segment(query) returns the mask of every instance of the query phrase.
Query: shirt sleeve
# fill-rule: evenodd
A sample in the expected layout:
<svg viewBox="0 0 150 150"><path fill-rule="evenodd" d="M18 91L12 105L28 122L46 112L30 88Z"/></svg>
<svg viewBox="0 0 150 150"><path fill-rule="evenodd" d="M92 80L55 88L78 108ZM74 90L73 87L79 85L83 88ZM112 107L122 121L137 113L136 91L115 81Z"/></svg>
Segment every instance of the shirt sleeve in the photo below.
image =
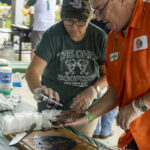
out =
<svg viewBox="0 0 150 150"><path fill-rule="evenodd" d="M106 46L107 36L105 32L102 32L101 37L99 37L100 41L99 39L99 48L98 52L99 60L99 65L104 65L106 61Z"/></svg>
<svg viewBox="0 0 150 150"><path fill-rule="evenodd" d="M51 39L49 35L49 33L50 32L46 31L43 36L42 39L37 47L36 51L35 52L36 55L43 59L48 63L51 59L53 54L52 53L52 44Z"/></svg>
<svg viewBox="0 0 150 150"><path fill-rule="evenodd" d="M28 6L33 6L36 2L38 0L29 0L27 3Z"/></svg>

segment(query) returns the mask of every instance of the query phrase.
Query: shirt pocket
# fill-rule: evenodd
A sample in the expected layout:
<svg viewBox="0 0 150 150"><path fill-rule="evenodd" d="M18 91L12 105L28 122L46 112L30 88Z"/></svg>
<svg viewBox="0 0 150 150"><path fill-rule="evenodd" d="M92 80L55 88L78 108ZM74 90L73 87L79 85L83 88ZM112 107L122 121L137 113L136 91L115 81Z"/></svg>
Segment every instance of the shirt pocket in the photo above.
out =
<svg viewBox="0 0 150 150"><path fill-rule="evenodd" d="M149 67L150 69L149 64L150 66L148 59L148 49L144 49L134 52L133 53L131 63L132 61L131 65L132 69L131 69L133 76L135 79L140 81L140 80L148 78L149 72Z"/></svg>
<svg viewBox="0 0 150 150"><path fill-rule="evenodd" d="M121 75L122 71L119 65L118 61L116 61L111 63L110 63L108 67L107 66L109 80L111 81L111 85L109 86L118 87L120 86Z"/></svg>

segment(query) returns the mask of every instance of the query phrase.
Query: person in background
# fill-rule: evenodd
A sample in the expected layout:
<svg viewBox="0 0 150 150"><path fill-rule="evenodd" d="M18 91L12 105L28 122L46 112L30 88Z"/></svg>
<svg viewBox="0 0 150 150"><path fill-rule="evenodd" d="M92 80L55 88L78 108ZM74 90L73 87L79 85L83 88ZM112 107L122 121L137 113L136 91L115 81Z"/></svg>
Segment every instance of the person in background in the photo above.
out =
<svg viewBox="0 0 150 150"><path fill-rule="evenodd" d="M33 93L35 98L38 102L38 107L39 111L41 111L48 108L45 103L38 101L38 95L43 92L49 96L50 99L54 97L57 101L61 100L63 102L65 109L70 109L83 111L87 109L95 103L99 94L99 90L105 88L107 84L105 72L106 45L106 36L105 32L94 25L90 23L92 16L92 11L91 6L88 0L83 0L77 1L63 0L61 11L61 15L62 21L54 25L45 32L43 37L35 52L35 55L27 71L26 78L28 84L30 89ZM91 123L84 125L76 127L75 128L87 135L92 136L94 131L96 127L97 119ZM41 74L42 75L41 82L40 80Z"/></svg>
<svg viewBox="0 0 150 150"><path fill-rule="evenodd" d="M117 108L114 109L98 118L98 119L95 131L94 130L93 138L108 139L106 138L110 137L114 135L113 129L112 131L112 127L114 120L115 117L117 112ZM106 90L102 91L101 91L100 95L102 96L106 91Z"/></svg>
<svg viewBox="0 0 150 150"><path fill-rule="evenodd" d="M3 13L3 15L2 13L3 18L7 18L11 16L12 14L12 8L10 8L10 9L5 11L5 9Z"/></svg>
<svg viewBox="0 0 150 150"><path fill-rule="evenodd" d="M29 9L30 6L34 6L34 18L33 27L31 35L32 50L31 51L31 60L32 60L34 55L34 51L39 43L45 31L54 24L55 24L55 12L56 0L29 0L25 6L26 9Z"/></svg>
<svg viewBox="0 0 150 150"><path fill-rule="evenodd" d="M97 18L105 23L108 28L112 30L109 35L107 41L107 47L106 70L107 80L109 84L109 88L102 98L94 105L88 109L88 113L67 111L68 112L63 112L53 120L53 124L59 121L58 127L78 125L85 124L115 108L117 106L119 106L119 111L117 117L117 123L125 132L119 139L118 143L118 147L122 148L138 150L150 150L149 138L150 140L150 27L150 2L146 2L142 0L92 0L92 5L96 12Z"/></svg>
<svg viewBox="0 0 150 150"><path fill-rule="evenodd" d="M98 120L96 128L94 132L93 138L96 138L105 139L113 135L112 126L117 110L117 108L115 108L115 109L101 116ZM101 21L99 21L95 18L94 17L91 21L91 23L92 23L96 25L105 31L107 35L108 35L110 31L111 30L107 28L105 24L106 23L104 23ZM100 92L102 93L100 95L102 96L106 91L106 89Z"/></svg>

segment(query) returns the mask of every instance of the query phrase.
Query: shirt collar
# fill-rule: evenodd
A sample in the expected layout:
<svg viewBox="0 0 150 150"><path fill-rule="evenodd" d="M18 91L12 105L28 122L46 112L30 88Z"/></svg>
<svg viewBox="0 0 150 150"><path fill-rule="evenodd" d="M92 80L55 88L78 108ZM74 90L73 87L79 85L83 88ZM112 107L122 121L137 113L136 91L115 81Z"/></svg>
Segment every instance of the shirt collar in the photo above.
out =
<svg viewBox="0 0 150 150"><path fill-rule="evenodd" d="M131 18L131 22L130 22L129 26L133 28L137 28L137 29L141 27L141 22L142 24L141 20L142 21L141 19L143 10L144 4L143 0L136 0L136 3L134 8L133 11Z"/></svg>

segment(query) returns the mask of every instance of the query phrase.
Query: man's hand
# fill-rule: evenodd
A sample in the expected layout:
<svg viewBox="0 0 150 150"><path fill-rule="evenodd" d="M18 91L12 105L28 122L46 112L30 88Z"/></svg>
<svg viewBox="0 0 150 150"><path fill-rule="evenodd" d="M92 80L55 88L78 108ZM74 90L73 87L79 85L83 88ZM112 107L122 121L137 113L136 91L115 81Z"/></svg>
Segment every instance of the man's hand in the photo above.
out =
<svg viewBox="0 0 150 150"><path fill-rule="evenodd" d="M80 109L82 110L86 110L92 103L95 98L97 98L97 93L96 89L92 86L89 87L81 93L76 96L73 101L74 101L72 105L71 106L72 109L76 110Z"/></svg>
<svg viewBox="0 0 150 150"><path fill-rule="evenodd" d="M118 114L117 117L117 125L121 127L122 129L127 130L129 129L129 126L131 122L138 118L141 114L135 112L134 107L133 109L132 104L128 104L128 105L122 108L121 109Z"/></svg>
<svg viewBox="0 0 150 150"><path fill-rule="evenodd" d="M47 94L50 99L54 98L57 100L55 101L60 101L59 96L59 94L55 91L50 88L45 87L47 86L43 86L40 88L36 88L34 91L34 99L38 102L42 102L38 99L40 94L43 93L44 93L46 96ZM47 107L50 108L48 107L52 107L48 105Z"/></svg>
<svg viewBox="0 0 150 150"><path fill-rule="evenodd" d="M88 117L87 119L86 113L81 111L82 110L72 110L68 111L62 111L61 114L50 119L50 121L54 127L58 128L68 126L74 126L84 124L89 122Z"/></svg>

